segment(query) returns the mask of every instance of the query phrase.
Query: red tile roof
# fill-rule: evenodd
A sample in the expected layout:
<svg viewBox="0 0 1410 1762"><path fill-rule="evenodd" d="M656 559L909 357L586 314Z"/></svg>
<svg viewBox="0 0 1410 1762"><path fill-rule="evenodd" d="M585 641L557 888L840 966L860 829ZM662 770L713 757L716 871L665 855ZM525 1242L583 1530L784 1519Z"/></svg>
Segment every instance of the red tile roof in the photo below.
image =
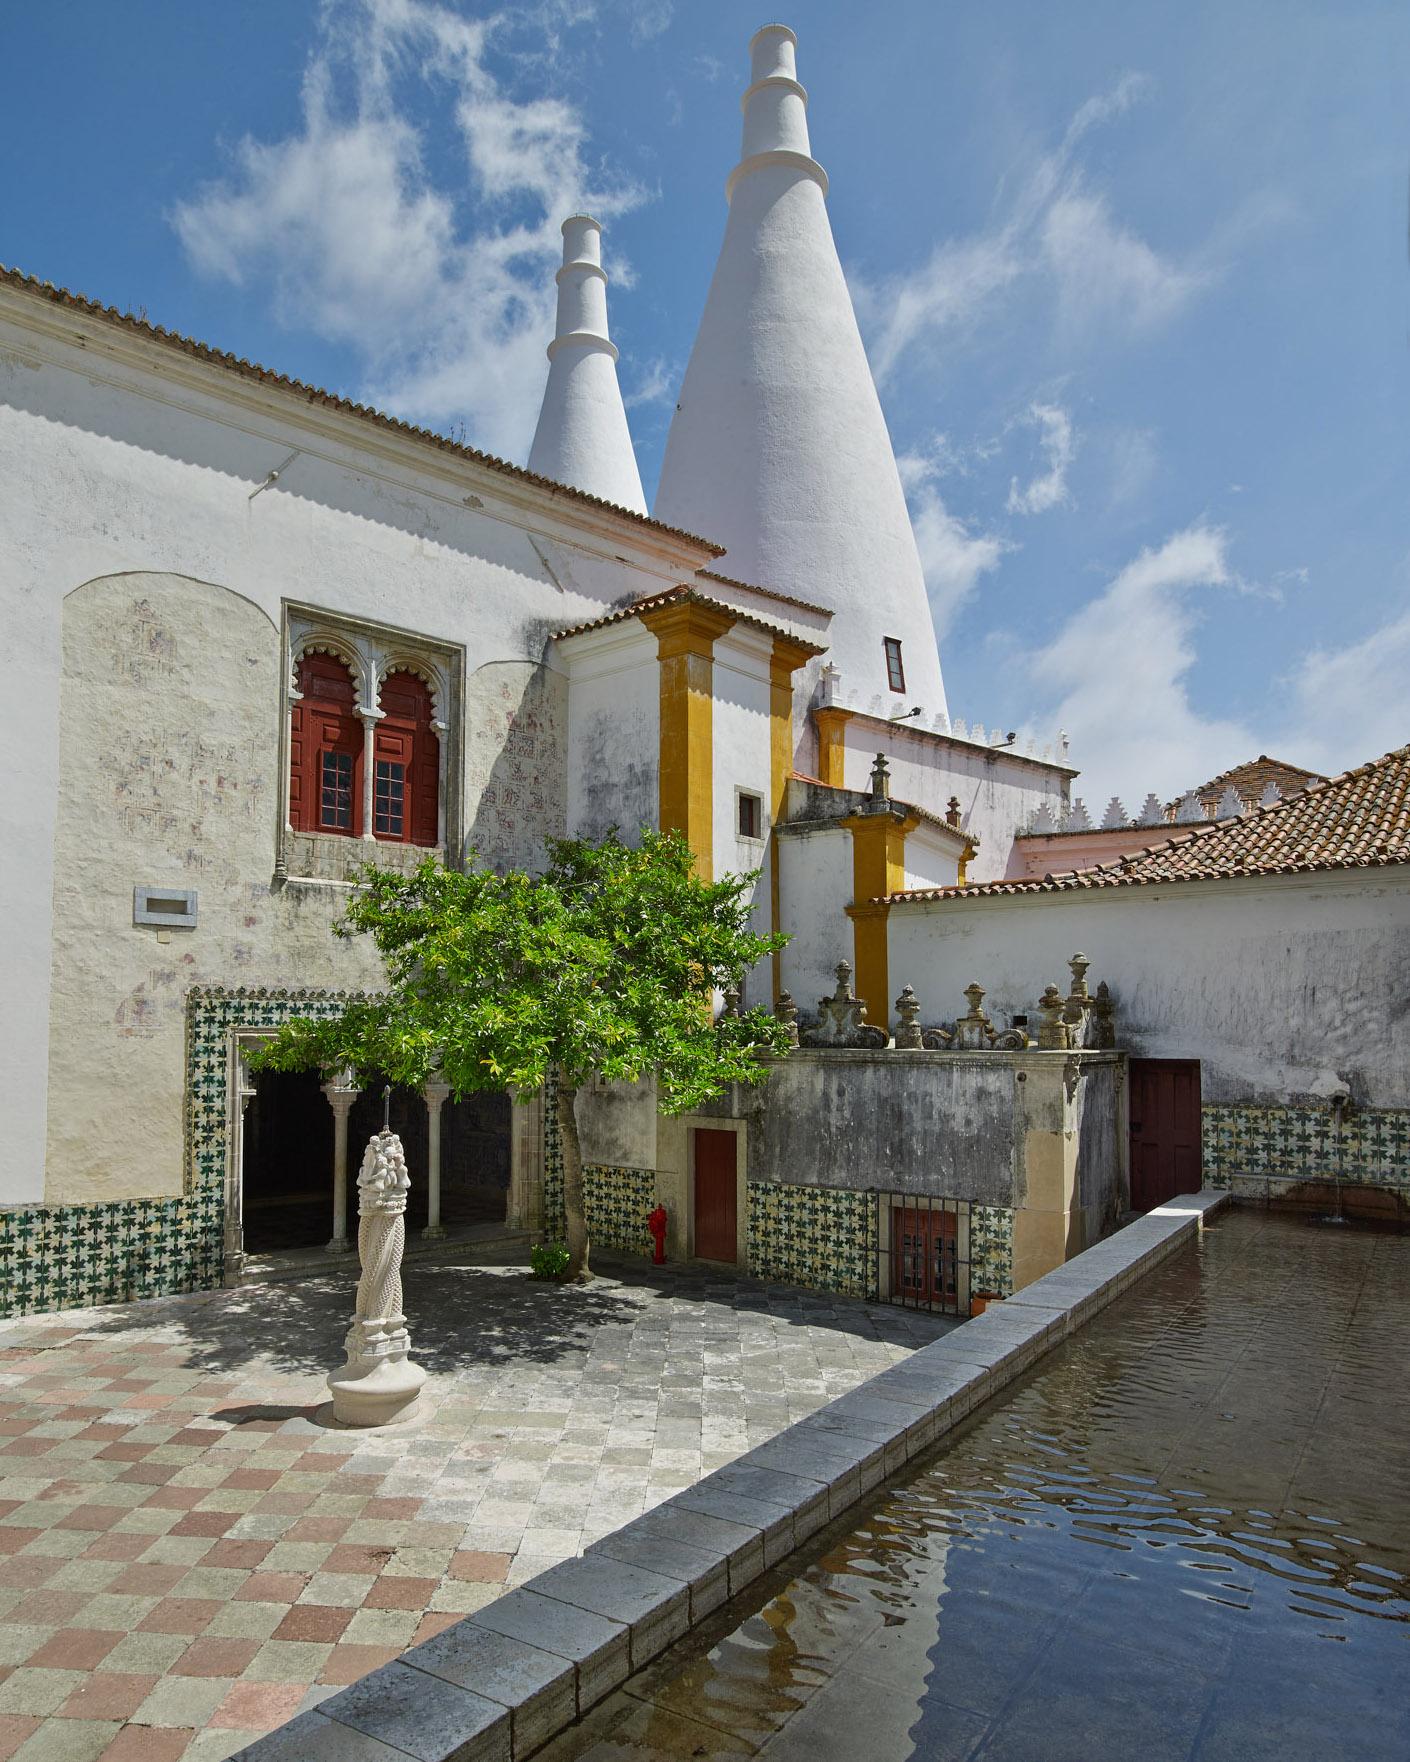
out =
<svg viewBox="0 0 1410 1762"><path fill-rule="evenodd" d="M305 404L316 404L342 412L527 483L555 492L578 503L607 510L638 525L684 539L718 557L723 555L726 547L527 470L502 459L324 389L306 383L112 307L0 264L0 284L32 297L97 318L186 355L295 396Z"/></svg>
<svg viewBox="0 0 1410 1762"><path fill-rule="evenodd" d="M1336 869L1377 867L1410 862L1410 749L1409 745L1334 778L1312 784L1294 796L1236 818L1200 828L1092 868L1038 877L891 894L891 903L1006 894L1046 893Z"/></svg>
<svg viewBox="0 0 1410 1762"><path fill-rule="evenodd" d="M772 588L767 588L739 580L711 570L700 570L701 577L763 597L779 603L793 606L806 611L829 617L833 616L833 609Z"/></svg>
<svg viewBox="0 0 1410 1762"><path fill-rule="evenodd" d="M799 638L795 632L724 601L703 593L689 584L680 584L662 592L642 598L599 617L553 633L555 639L564 639L611 626L675 602L693 602L727 613L738 621L771 635L783 636L814 655L826 652L826 646Z"/></svg>

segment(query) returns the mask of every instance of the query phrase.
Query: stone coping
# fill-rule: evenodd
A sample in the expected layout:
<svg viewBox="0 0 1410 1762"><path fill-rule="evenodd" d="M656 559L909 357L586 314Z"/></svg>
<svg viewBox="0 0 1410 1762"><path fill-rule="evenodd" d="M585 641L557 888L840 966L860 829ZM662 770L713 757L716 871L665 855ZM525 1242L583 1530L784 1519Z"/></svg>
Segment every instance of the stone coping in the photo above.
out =
<svg viewBox="0 0 1410 1762"><path fill-rule="evenodd" d="M1207 1217L1230 1203L1229 1193L1207 1189L1157 1208L1034 1283L597 1542L583 1556L557 1564L238 1753L250 1762L521 1762L714 1611L908 1463L1144 1275L1196 1236Z"/></svg>

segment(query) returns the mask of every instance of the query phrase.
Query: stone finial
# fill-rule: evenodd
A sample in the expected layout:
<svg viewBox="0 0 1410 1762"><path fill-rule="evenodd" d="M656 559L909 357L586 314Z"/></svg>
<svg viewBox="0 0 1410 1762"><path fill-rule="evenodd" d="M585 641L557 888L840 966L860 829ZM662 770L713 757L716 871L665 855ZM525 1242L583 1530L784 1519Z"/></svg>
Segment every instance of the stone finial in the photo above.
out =
<svg viewBox="0 0 1410 1762"><path fill-rule="evenodd" d="M1113 796L1108 803L1101 824L1101 829L1109 830L1125 828L1129 822L1124 805L1117 796Z"/></svg>
<svg viewBox="0 0 1410 1762"><path fill-rule="evenodd" d="M976 722L971 729L969 738L974 742L980 744L987 744L987 737L984 725Z"/></svg>
<svg viewBox="0 0 1410 1762"><path fill-rule="evenodd" d="M1052 807L1048 801L1044 800L1032 818L1029 828L1030 833L1037 835L1048 835L1057 831L1057 822Z"/></svg>
<svg viewBox="0 0 1410 1762"><path fill-rule="evenodd" d="M742 992L737 985L725 987L723 994L723 1015L731 1017L741 1017L743 1013L742 1004Z"/></svg>
<svg viewBox="0 0 1410 1762"><path fill-rule="evenodd" d="M799 1044L798 1011L797 1006L790 993L782 990L775 1006L775 1016L784 1025L789 1045L796 1048Z"/></svg>
<svg viewBox="0 0 1410 1762"><path fill-rule="evenodd" d="M1069 1026L1064 1019L1067 1005L1056 985L1050 983L1045 989L1038 1002L1037 1011L1039 1018L1038 1047L1042 1050L1068 1050L1071 1045Z"/></svg>
<svg viewBox="0 0 1410 1762"><path fill-rule="evenodd" d="M1204 820L1206 816L1203 803L1194 791L1188 791L1181 797L1177 807L1175 817L1177 824L1190 824Z"/></svg>
<svg viewBox="0 0 1410 1762"><path fill-rule="evenodd" d="M933 727L936 732L944 734L949 732L950 728L949 718L944 711L940 711L934 716Z"/></svg>
<svg viewBox="0 0 1410 1762"><path fill-rule="evenodd" d="M1275 805L1283 799L1282 792L1276 780L1270 778L1265 785L1258 802L1259 807L1267 807Z"/></svg>
<svg viewBox="0 0 1410 1762"><path fill-rule="evenodd" d="M1242 816L1245 811L1245 804L1243 799L1231 783L1226 785L1218 800L1215 811L1215 820L1225 820Z"/></svg>
<svg viewBox="0 0 1410 1762"><path fill-rule="evenodd" d="M976 981L965 988L965 996L969 1006L968 1013L955 1022L952 1045L959 1050L988 1050L992 1037L992 1024L982 1008L985 991Z"/></svg>
<svg viewBox="0 0 1410 1762"><path fill-rule="evenodd" d="M870 796L874 809L890 803L890 779L888 762L884 753L878 752L870 772Z"/></svg>
<svg viewBox="0 0 1410 1762"><path fill-rule="evenodd" d="M1091 1033L1091 1044L1097 1049L1110 1049L1116 1046L1115 1023L1115 1005L1106 981L1101 981L1098 986L1091 1005L1092 1028Z"/></svg>
<svg viewBox="0 0 1410 1762"><path fill-rule="evenodd" d="M389 1425L411 1417L427 1375L423 1368L411 1361L409 1334L403 1309L401 1267L404 1251L406 1202L410 1184L401 1139L385 1129L370 1138L358 1178L359 1215L358 1246L360 1269L354 1319L345 1339L346 1364L327 1378L337 1421L362 1428Z"/></svg>
<svg viewBox="0 0 1410 1762"><path fill-rule="evenodd" d="M841 691L841 672L834 662L828 661L821 669L819 678L818 695L820 705L825 707L835 705L840 701Z"/></svg>
<svg viewBox="0 0 1410 1762"><path fill-rule="evenodd" d="M833 994L819 999L817 1024L800 1035L801 1044L808 1047L834 1047L839 1048L886 1047L889 1037L885 1030L865 1023L865 1001L856 997L851 990L852 966L844 959L836 967L837 985Z"/></svg>
<svg viewBox="0 0 1410 1762"><path fill-rule="evenodd" d="M1070 743L1068 733L1064 730L1059 730L1057 737L1057 751L1060 758L1065 761L1068 756Z"/></svg>
<svg viewBox="0 0 1410 1762"><path fill-rule="evenodd" d="M1089 999L1086 977L1091 963L1084 954L1078 952L1067 962L1072 975L1072 986L1068 1001L1079 1000L1085 1004Z"/></svg>
<svg viewBox="0 0 1410 1762"><path fill-rule="evenodd" d="M1146 795L1137 817L1137 824L1144 826L1162 824L1165 819L1165 810L1159 798L1153 792Z"/></svg>
<svg viewBox="0 0 1410 1762"><path fill-rule="evenodd" d="M958 828L961 823L961 805L958 797L952 795L947 802L945 817L946 822L950 827Z"/></svg>
<svg viewBox="0 0 1410 1762"><path fill-rule="evenodd" d="M957 717L952 720L951 729L954 736L959 739L969 739L967 726L965 718Z"/></svg>
<svg viewBox="0 0 1410 1762"><path fill-rule="evenodd" d="M1092 829L1090 817L1083 798L1074 798L1064 824L1064 831L1088 831Z"/></svg>
<svg viewBox="0 0 1410 1762"><path fill-rule="evenodd" d="M895 1009L899 1020L894 1039L895 1049L921 1049L923 1045L922 1031L919 1025L920 1002L911 986L906 984L895 1002Z"/></svg>

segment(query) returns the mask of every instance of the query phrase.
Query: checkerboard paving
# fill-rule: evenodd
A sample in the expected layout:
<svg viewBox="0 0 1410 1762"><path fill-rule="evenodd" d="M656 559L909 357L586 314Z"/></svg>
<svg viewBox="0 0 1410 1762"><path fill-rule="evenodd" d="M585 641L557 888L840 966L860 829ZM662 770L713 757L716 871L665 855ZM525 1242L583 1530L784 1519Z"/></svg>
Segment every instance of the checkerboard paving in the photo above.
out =
<svg viewBox="0 0 1410 1762"><path fill-rule="evenodd" d="M25 1318L0 1329L0 1762L213 1762L676 1491L952 1326L953 1322L721 1274L620 1264L585 1288L535 1284L519 1266L442 1259L409 1265L405 1290L415 1357L428 1368L429 1416L418 1426L368 1434L328 1428L321 1411L350 1311L355 1269L348 1261L300 1281Z"/></svg>

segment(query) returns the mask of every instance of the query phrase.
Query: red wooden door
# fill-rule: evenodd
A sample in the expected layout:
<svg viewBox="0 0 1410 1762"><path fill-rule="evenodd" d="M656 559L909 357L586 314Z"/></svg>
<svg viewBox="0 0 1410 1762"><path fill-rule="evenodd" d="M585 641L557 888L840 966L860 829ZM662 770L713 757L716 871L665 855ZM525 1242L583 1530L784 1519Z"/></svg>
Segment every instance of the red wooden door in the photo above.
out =
<svg viewBox="0 0 1410 1762"><path fill-rule="evenodd" d="M1129 1064L1129 1120L1132 1209L1144 1212L1182 1193L1199 1191L1202 1182L1200 1061L1196 1060L1132 1059Z"/></svg>
<svg viewBox="0 0 1410 1762"><path fill-rule="evenodd" d="M696 1257L733 1263L737 1260L737 1156L736 1136L732 1131L700 1128L694 1131L695 1162L694 1236Z"/></svg>
<svg viewBox="0 0 1410 1762"><path fill-rule="evenodd" d="M958 1308L958 1246L956 1213L947 1210L895 1206L892 1210L891 1238L892 1250L892 1294L902 1303L952 1311Z"/></svg>

